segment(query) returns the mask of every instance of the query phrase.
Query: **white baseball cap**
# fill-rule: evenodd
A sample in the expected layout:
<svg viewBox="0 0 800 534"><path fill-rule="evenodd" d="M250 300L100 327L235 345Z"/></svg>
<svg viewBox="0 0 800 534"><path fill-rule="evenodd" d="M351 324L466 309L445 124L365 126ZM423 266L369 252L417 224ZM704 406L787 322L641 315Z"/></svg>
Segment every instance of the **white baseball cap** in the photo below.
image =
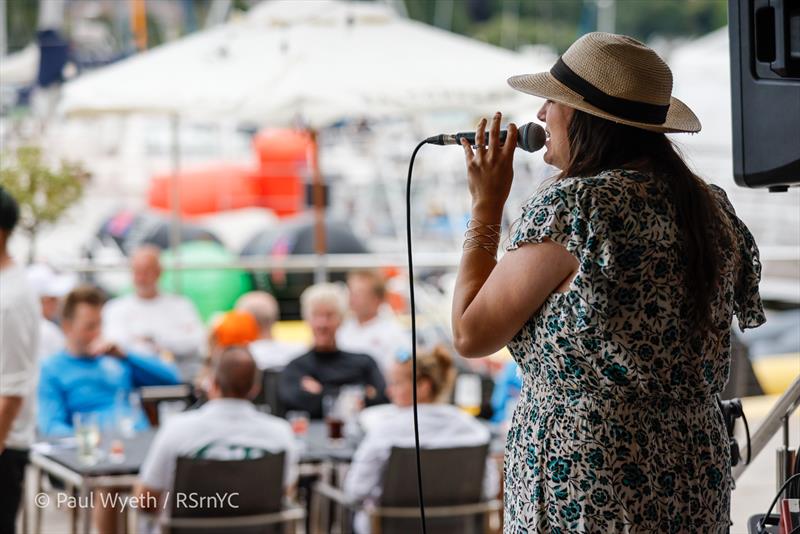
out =
<svg viewBox="0 0 800 534"><path fill-rule="evenodd" d="M57 273L49 266L45 264L33 264L27 268L26 272L29 284L39 297L55 297L59 298L63 297L77 285L78 279L74 273Z"/></svg>

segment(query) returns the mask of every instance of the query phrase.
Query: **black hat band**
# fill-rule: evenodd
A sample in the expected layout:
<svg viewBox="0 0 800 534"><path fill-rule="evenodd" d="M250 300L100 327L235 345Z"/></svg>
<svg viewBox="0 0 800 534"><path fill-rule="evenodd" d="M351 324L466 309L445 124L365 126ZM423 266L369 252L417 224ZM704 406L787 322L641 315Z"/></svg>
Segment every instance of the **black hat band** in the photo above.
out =
<svg viewBox="0 0 800 534"><path fill-rule="evenodd" d="M581 95L586 102L612 115L626 120L648 124L660 125L666 121L669 105L660 105L645 103L608 95L578 75L559 58L555 65L551 68L550 73L554 78L573 91Z"/></svg>

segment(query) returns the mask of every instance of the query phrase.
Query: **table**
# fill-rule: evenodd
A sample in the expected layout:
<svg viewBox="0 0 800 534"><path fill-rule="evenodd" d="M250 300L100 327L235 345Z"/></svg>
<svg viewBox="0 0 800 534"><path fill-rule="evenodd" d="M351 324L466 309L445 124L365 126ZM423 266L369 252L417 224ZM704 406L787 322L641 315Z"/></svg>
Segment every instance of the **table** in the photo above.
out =
<svg viewBox="0 0 800 534"><path fill-rule="evenodd" d="M70 438L46 441L33 446L30 453L30 476L33 480L26 484L26 517L32 516L34 521L32 532L41 533L41 508L31 509L37 494L42 492L42 476L46 473L66 483L70 490L77 490L80 502L85 502L95 489L132 489L137 480L137 476L155 435L155 430L148 430L123 440L125 456L122 461L112 463L107 453L111 441L106 436L100 446L101 457L91 465L84 464L78 457L74 439ZM331 477L333 471L346 466L351 461L361 436L348 437L335 444L328 440L326 423L319 421L311 421L306 435L301 439L300 464L300 474L305 475L317 474L327 480ZM82 520L82 532L88 534L91 527L91 506L73 508L74 519ZM502 454L504 440L494 431L489 454ZM76 530L76 521L73 519L72 532ZM128 517L129 522L135 519L132 515Z"/></svg>
<svg viewBox="0 0 800 534"><path fill-rule="evenodd" d="M105 488L132 488L136 482L138 473L155 434L152 429L126 439L121 439L124 445L124 457L119 461L112 461L107 454L110 440L105 440L101 445L99 458L90 466L79 459L74 439L68 438L39 443L31 448L29 459L32 472L32 483L26 485L29 489L26 501L26 508L30 511L30 505L38 494L42 493L42 476L46 473L62 481L72 490L78 490L78 504L87 502L93 490ZM72 509L78 520L83 515L82 531L88 534L91 527L91 506L78 506ZM33 531L38 534L41 530L41 507L37 507L32 515L34 520ZM75 521L73 521L73 533L75 529Z"/></svg>
<svg viewBox="0 0 800 534"><path fill-rule="evenodd" d="M89 496L95 489L132 488L155 435L155 430L147 430L127 439L122 438L125 454L122 462L112 462L107 453L111 441L106 437L100 445L101 457L94 463L88 466L78 458L76 445L73 438L57 439L39 443L32 447L30 454L31 483L26 485L29 489L26 496L26 515L32 517L34 522L32 531L38 534L41 530L41 508L31 508L37 495L42 492L42 475L47 474L64 482L70 490L77 490L78 503L87 502ZM324 464L324 472L329 465L349 463L359 442L353 439L343 440L336 444L328 442L325 422L314 421L309 424L308 434L302 439L300 459L301 474L322 474L319 466ZM85 534L91 530L91 507L80 506L73 509ZM75 521L73 521L73 533L75 530Z"/></svg>

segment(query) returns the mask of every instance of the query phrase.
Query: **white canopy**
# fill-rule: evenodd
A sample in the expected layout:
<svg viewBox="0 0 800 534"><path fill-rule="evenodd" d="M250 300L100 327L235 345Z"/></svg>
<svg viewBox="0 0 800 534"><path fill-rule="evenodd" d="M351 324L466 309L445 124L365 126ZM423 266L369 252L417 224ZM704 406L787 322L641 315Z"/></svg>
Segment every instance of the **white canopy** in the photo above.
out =
<svg viewBox="0 0 800 534"><path fill-rule="evenodd" d="M549 68L531 64L515 53L400 17L385 5L333 0L309 0L301 2L274 0L259 4L243 18L159 47L66 84L61 109L69 114L146 111L173 113L185 116L234 119L262 124L286 124L299 117L317 127L347 116L367 116L414 113L435 110L465 110L486 113L500 109L519 96L504 82L509 75Z"/></svg>
<svg viewBox="0 0 800 534"><path fill-rule="evenodd" d="M681 144L693 168L705 179L718 184L725 189L738 214L745 222L755 237L761 252L761 260L766 264L775 259L798 261L798 246L800 239L800 189L792 188L788 193L770 194L765 191L742 188L735 185L733 178L732 121L730 67L728 28L724 27L676 49L668 60L675 78L674 94L688 104L702 121L702 131L696 135L676 135L672 137ZM796 276L776 274L783 268L788 274L794 266L775 269L770 265L765 268L760 288L762 297L795 302L800 301L800 289Z"/></svg>
<svg viewBox="0 0 800 534"><path fill-rule="evenodd" d="M32 44L19 51L0 58L0 85L22 86L33 84L36 80L39 63L39 57L40 53L37 45Z"/></svg>

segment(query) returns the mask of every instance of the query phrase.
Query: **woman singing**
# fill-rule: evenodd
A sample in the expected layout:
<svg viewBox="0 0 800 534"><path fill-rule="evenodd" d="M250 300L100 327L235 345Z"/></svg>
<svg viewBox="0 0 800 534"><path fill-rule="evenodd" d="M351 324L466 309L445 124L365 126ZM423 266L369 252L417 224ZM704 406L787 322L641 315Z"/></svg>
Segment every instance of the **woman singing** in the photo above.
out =
<svg viewBox="0 0 800 534"><path fill-rule="evenodd" d="M756 327L765 321L758 290L760 267L757 246L720 188L707 185L686 166L665 133L700 131L699 121L687 106L672 96L672 71L652 50L630 37L592 32L573 44L549 72L511 77L509 84L517 90L548 99L537 115L548 131L544 160L561 171L553 182L527 202L506 254L496 262L502 212L512 181L517 128L509 124L507 143L499 145L500 113L490 123L488 147L464 144L473 210L456 285L452 314L455 348L464 356L477 357L493 353L507 344L523 373L523 388L507 440L505 467L505 533L648 532L727 532L729 527L730 453L725 427L715 399L727 380L730 364L730 326L735 313L741 329ZM478 124L477 138L482 140L488 121Z"/></svg>

